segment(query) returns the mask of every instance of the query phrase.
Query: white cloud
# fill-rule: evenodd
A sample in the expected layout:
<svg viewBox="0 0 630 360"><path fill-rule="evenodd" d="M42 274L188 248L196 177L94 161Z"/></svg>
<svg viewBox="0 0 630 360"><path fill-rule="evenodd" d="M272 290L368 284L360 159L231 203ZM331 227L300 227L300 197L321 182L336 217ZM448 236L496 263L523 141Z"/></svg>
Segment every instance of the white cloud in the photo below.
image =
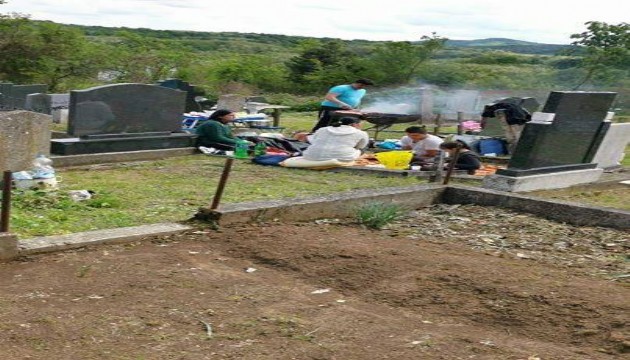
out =
<svg viewBox="0 0 630 360"><path fill-rule="evenodd" d="M569 43L571 34L584 31L586 21L601 21L614 24L626 21L630 10L630 0L601 0L582 5L575 2L543 0L516 1L512 0L444 0L430 2L415 0L336 0L141 0L8 0L8 4L0 5L0 12L19 12L29 14L35 19L86 25L142 27L157 29L205 31L227 31L375 40L416 40L433 32L452 39L475 39L493 37L502 37L546 43Z"/></svg>

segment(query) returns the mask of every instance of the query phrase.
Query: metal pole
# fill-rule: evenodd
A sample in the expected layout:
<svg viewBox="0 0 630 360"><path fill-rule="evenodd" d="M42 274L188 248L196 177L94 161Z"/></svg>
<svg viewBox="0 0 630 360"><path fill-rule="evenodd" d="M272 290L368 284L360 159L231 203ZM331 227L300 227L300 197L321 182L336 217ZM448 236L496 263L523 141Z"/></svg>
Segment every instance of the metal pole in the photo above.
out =
<svg viewBox="0 0 630 360"><path fill-rule="evenodd" d="M447 185L449 183L452 172L453 171L459 155L461 149L461 145L459 145L455 150L454 155L453 153L453 158L449 164L447 170L443 183L443 185Z"/></svg>
<svg viewBox="0 0 630 360"><path fill-rule="evenodd" d="M215 194L211 207L211 210L215 210L218 208L227 180L229 176L234 159L231 157L227 157L220 180L217 188Z"/></svg>
<svg viewBox="0 0 630 360"><path fill-rule="evenodd" d="M3 176L2 197L2 201L0 217L0 232L9 232L10 213L11 203L12 171L4 171Z"/></svg>

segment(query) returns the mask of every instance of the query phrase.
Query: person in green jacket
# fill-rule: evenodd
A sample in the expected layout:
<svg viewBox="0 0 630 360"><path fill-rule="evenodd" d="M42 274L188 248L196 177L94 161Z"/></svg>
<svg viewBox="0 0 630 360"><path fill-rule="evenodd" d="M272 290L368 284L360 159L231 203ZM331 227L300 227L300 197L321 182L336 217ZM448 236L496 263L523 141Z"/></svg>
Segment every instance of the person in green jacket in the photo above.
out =
<svg viewBox="0 0 630 360"><path fill-rule="evenodd" d="M222 110L217 110L210 115L209 119L197 128L196 132L198 136L197 141L197 147L212 148L219 150L234 150L238 140L232 133L229 123L234 121L235 117L235 113L231 111L220 109Z"/></svg>

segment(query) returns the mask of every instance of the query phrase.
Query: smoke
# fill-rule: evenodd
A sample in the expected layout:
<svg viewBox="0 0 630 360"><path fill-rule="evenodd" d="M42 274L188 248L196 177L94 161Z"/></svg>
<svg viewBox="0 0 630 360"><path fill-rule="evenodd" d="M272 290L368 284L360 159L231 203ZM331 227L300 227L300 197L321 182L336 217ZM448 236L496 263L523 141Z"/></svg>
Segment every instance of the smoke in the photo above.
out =
<svg viewBox="0 0 630 360"><path fill-rule="evenodd" d="M413 86L369 92L366 96L361 110L365 112L373 112L397 114L422 114L425 118L429 115L440 115L443 120L456 120L458 111L463 113L465 120L480 120L480 115L485 105L497 99L510 96L508 93L496 91L465 90L441 89L437 87L428 85Z"/></svg>

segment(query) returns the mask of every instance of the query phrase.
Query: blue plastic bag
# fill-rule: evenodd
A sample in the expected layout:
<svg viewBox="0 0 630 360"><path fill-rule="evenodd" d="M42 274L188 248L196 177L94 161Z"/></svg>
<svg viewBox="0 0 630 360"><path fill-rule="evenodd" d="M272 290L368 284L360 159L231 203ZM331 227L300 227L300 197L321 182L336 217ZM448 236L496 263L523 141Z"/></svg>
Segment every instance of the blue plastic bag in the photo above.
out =
<svg viewBox="0 0 630 360"><path fill-rule="evenodd" d="M281 155L270 154L266 155L262 155L252 158L252 162L253 162L257 164L269 166L279 166L279 163L290 157L289 155Z"/></svg>

